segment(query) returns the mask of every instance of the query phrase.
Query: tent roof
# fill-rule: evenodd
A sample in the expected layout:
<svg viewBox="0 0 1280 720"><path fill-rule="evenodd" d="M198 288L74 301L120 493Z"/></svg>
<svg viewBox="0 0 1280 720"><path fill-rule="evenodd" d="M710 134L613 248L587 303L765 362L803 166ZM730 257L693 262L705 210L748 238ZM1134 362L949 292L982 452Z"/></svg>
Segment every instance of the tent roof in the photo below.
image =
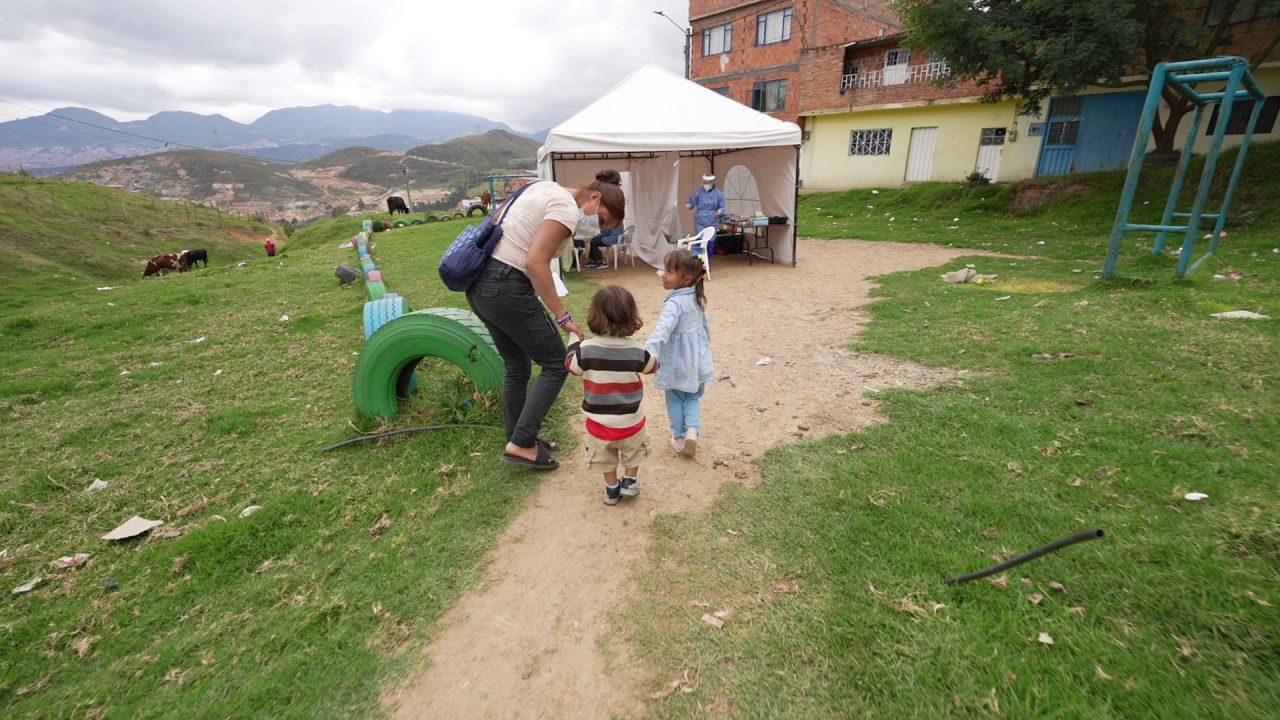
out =
<svg viewBox="0 0 1280 720"><path fill-rule="evenodd" d="M782 121L748 107L655 65L645 64L596 101L551 130L538 153L539 161L551 153L582 152L642 152L719 149L736 149L773 146L795 146L801 144L801 129L794 123Z"/></svg>

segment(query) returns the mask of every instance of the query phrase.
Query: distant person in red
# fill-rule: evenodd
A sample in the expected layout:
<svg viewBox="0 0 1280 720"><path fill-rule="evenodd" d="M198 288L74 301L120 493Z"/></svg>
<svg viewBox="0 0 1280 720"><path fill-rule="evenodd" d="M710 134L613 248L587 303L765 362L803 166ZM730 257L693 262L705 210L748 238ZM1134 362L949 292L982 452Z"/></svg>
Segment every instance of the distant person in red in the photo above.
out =
<svg viewBox="0 0 1280 720"><path fill-rule="evenodd" d="M269 239L264 243L264 248L268 257L274 257L276 253L276 247L273 240Z"/></svg>
<svg viewBox="0 0 1280 720"><path fill-rule="evenodd" d="M492 197L491 193L487 189L481 193L480 198L481 202L487 209L492 201Z"/></svg>

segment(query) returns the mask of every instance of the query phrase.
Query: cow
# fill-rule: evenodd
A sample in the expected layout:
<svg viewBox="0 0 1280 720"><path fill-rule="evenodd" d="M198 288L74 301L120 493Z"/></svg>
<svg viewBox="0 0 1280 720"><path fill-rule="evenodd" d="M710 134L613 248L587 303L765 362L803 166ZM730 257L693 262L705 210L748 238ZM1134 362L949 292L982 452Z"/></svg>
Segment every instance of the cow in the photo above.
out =
<svg viewBox="0 0 1280 720"><path fill-rule="evenodd" d="M207 268L208 260L207 250L203 249L197 249L195 250L186 250L181 253L182 258L190 268L195 268L201 261Z"/></svg>
<svg viewBox="0 0 1280 720"><path fill-rule="evenodd" d="M394 214L398 212L405 214L409 214L409 209L403 198L396 196L389 196L387 199L388 210L389 214Z"/></svg>
<svg viewBox="0 0 1280 720"><path fill-rule="evenodd" d="M180 272L186 272L189 268L187 263L183 258L181 253L168 253L155 256L149 259L143 272L142 277L146 278L158 274L164 274L171 270L177 270Z"/></svg>

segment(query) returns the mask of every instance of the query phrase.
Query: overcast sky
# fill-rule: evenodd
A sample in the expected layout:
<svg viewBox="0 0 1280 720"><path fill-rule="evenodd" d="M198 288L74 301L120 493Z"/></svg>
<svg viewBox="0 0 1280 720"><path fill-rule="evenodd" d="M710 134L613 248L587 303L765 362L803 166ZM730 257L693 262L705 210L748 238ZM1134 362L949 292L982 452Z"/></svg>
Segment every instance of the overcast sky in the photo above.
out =
<svg viewBox="0 0 1280 720"><path fill-rule="evenodd" d="M65 106L87 107L119 120L137 120L168 109L222 115L247 124L274 108L327 104L350 105L379 110L408 109L446 110L480 115L524 131L537 131L565 120L647 61L683 74L683 38L679 29L652 11L660 9L684 27L689 4L675 0L486 0L467 2L396 0L353 2L341 0L0 0L0 100L0 122L27 117Z"/></svg>

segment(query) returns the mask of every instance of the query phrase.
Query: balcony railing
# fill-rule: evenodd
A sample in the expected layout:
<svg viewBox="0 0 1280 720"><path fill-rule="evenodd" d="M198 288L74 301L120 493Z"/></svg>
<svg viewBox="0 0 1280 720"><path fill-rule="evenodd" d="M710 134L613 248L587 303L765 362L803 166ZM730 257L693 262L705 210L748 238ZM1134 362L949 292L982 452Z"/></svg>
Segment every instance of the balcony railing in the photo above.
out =
<svg viewBox="0 0 1280 720"><path fill-rule="evenodd" d="M853 73L842 75L839 92L843 93L853 88L862 89L918 82L930 81L950 75L950 67L944 60L925 64L909 66L890 66L884 69Z"/></svg>

